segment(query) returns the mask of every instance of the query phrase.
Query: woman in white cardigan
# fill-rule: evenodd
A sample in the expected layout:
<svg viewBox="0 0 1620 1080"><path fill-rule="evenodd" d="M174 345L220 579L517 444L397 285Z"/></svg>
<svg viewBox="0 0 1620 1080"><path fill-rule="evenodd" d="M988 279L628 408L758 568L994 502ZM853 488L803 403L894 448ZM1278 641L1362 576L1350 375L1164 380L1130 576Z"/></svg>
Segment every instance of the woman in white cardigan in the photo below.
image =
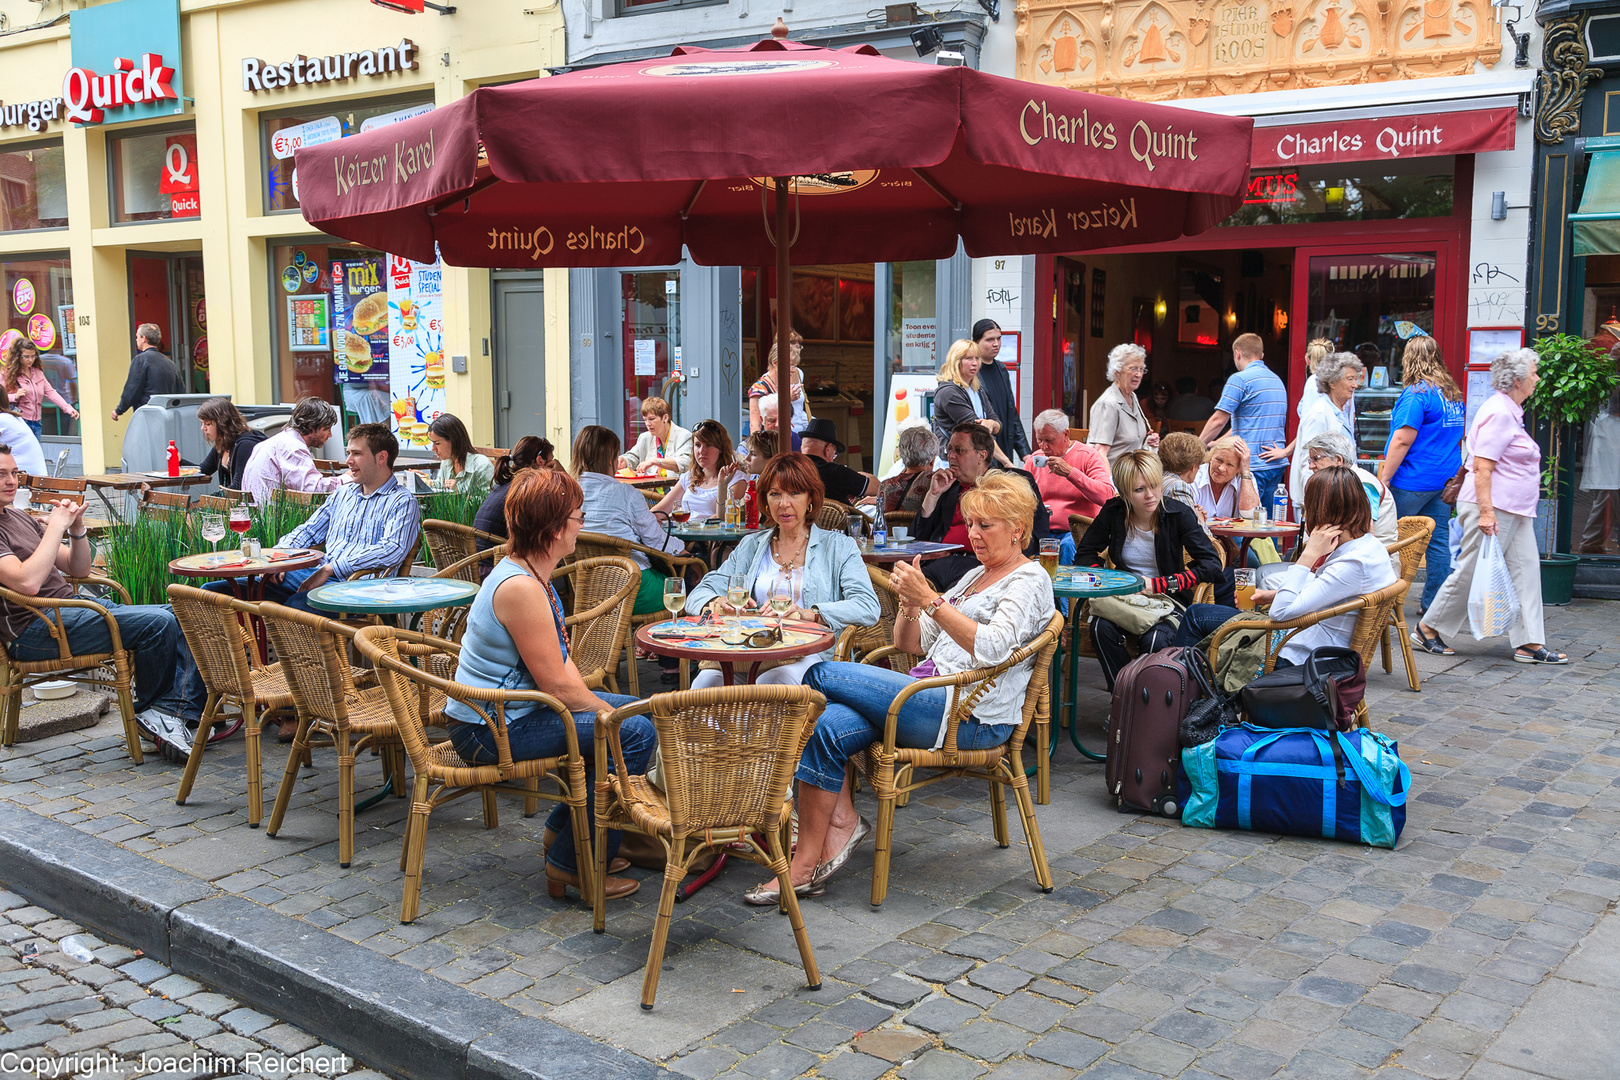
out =
<svg viewBox="0 0 1620 1080"><path fill-rule="evenodd" d="M1353 352L1336 352L1324 357L1316 366L1313 381L1320 392L1306 405L1301 415L1294 442L1301 452L1294 453L1290 467L1289 492L1296 516L1303 507L1305 486L1310 474L1304 450L1311 439L1328 432L1341 432L1354 443L1354 433L1342 408L1351 400L1364 375L1364 365ZM1346 464L1354 467L1354 455Z"/></svg>
<svg viewBox="0 0 1620 1080"><path fill-rule="evenodd" d="M633 447L618 459L619 468L647 472L655 468L678 474L690 468L692 455L691 432L673 423L670 407L667 401L658 397L650 397L643 400L641 412L646 428L639 436Z"/></svg>

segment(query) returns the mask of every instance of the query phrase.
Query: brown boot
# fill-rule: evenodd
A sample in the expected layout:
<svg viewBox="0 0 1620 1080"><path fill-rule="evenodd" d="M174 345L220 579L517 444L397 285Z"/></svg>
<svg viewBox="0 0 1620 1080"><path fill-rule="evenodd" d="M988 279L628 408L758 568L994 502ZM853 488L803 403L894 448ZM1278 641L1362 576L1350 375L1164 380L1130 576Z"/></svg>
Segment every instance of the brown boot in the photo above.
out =
<svg viewBox="0 0 1620 1080"><path fill-rule="evenodd" d="M609 861L607 869L609 874L616 874L621 873L628 869L631 864L628 859L616 857ZM557 834L551 828L544 828L542 835L542 849L547 852L557 838Z"/></svg>
<svg viewBox="0 0 1620 1080"><path fill-rule="evenodd" d="M565 899L567 888L572 888L585 899L578 874L563 871L547 862L545 869L548 896L553 899ZM606 877L604 891L606 899L616 899L633 894L640 888L640 882L634 879L614 877Z"/></svg>

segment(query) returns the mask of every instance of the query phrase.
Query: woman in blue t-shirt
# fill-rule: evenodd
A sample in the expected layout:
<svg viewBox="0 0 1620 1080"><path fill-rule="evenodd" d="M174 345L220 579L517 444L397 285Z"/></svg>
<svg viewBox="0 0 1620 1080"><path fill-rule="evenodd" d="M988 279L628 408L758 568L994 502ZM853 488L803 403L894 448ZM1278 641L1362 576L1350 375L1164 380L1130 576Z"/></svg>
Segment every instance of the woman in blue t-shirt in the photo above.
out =
<svg viewBox="0 0 1620 1080"><path fill-rule="evenodd" d="M1419 335L1407 340L1402 360L1403 390L1394 407L1390 422L1390 437L1378 476L1391 489L1400 516L1427 516L1436 523L1426 553L1426 579L1421 600L1422 610L1427 610L1450 570L1449 520L1453 509L1441 499L1442 490L1459 469L1466 410L1463 395L1442 361L1436 341L1428 335ZM1450 654L1451 650L1441 640L1414 635L1414 642L1431 653Z"/></svg>

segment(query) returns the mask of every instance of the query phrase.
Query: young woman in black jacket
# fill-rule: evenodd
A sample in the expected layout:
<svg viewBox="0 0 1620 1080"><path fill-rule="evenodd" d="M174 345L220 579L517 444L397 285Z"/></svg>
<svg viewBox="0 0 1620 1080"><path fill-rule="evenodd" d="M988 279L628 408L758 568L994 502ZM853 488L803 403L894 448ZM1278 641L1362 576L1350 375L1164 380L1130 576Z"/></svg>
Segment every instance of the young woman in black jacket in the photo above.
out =
<svg viewBox="0 0 1620 1080"><path fill-rule="evenodd" d="M203 403L196 413L206 442L210 448L200 467L203 474L217 473L218 483L223 487L241 491L244 470L253 452L266 438L263 432L249 428L244 417L229 399L217 396Z"/></svg>
<svg viewBox="0 0 1620 1080"><path fill-rule="evenodd" d="M1140 574L1147 582L1145 595L1166 594L1186 605L1199 582L1219 583L1224 575L1219 558L1192 508L1176 500L1162 499L1162 466L1155 452L1143 449L1124 454L1112 464L1111 473L1116 490L1122 493L1107 501L1077 547L1075 562L1078 566L1102 566L1105 552L1116 568ZM1105 619L1091 618L1092 639L1110 692L1118 673L1130 659L1125 632ZM1168 619L1158 622L1136 640L1141 654L1169 647L1177 627Z"/></svg>

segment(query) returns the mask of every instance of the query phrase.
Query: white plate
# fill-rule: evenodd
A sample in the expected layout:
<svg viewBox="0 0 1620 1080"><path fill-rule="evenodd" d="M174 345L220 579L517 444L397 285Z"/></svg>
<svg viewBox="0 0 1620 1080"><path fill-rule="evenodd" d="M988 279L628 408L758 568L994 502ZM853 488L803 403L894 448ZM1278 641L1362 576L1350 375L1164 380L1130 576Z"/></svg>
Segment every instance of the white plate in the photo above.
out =
<svg viewBox="0 0 1620 1080"><path fill-rule="evenodd" d="M36 683L31 688L38 700L55 700L70 697L75 693L77 688L75 682L64 680Z"/></svg>

